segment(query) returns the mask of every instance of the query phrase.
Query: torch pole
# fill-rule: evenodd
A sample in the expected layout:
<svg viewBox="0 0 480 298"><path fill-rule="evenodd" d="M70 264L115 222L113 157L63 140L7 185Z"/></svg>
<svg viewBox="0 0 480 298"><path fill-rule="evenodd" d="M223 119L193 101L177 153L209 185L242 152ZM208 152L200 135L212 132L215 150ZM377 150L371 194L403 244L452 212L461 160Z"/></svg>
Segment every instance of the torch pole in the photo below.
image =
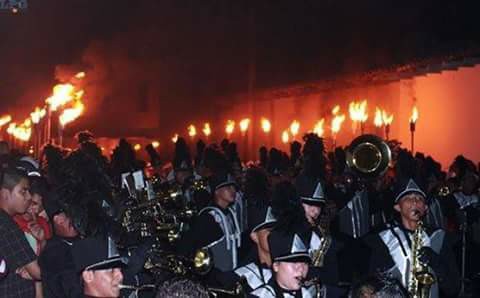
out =
<svg viewBox="0 0 480 298"><path fill-rule="evenodd" d="M60 147L64 146L63 145L63 137L64 125L60 123L59 122L58 129L58 142Z"/></svg>
<svg viewBox="0 0 480 298"><path fill-rule="evenodd" d="M50 104L48 107L47 123L46 134L46 138L45 143L51 143L51 122L52 112Z"/></svg>
<svg viewBox="0 0 480 298"><path fill-rule="evenodd" d="M387 141L389 140L390 126L390 124L386 124L385 127L385 137Z"/></svg>
<svg viewBox="0 0 480 298"><path fill-rule="evenodd" d="M410 122L411 141L411 150L413 156L414 153L414 140L415 126L415 122Z"/></svg>
<svg viewBox="0 0 480 298"><path fill-rule="evenodd" d="M365 130L365 122L363 121L360 122L360 127L361 135L363 135Z"/></svg>

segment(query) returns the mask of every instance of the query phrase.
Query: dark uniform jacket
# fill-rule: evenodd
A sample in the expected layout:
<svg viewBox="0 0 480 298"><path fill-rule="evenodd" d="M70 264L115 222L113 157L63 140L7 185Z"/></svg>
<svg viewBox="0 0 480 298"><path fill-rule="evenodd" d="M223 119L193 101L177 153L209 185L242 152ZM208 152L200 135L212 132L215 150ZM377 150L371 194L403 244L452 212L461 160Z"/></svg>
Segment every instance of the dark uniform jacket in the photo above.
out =
<svg viewBox="0 0 480 298"><path fill-rule="evenodd" d="M370 234L365 237L364 242L368 248L369 266L369 271L371 274L379 272L388 272L396 276L407 289L409 280L408 267L410 262L411 240L413 232L408 230L398 223L392 223L384 230L376 234ZM432 248L436 255L436 262L432 263L430 266L438 282L438 287L440 291L440 295L432 295L439 297L451 296L456 294L459 288L459 277L458 270L451 247L451 241L445 231L440 229L433 230L427 228L425 231L424 241L431 242L424 245ZM433 284L432 289L433 290L437 284Z"/></svg>
<svg viewBox="0 0 480 298"><path fill-rule="evenodd" d="M83 297L83 293L80 284L80 277L75 270L73 259L71 252L71 247L72 243L76 239L70 239L54 236L52 239L48 240L46 246L40 256L38 261L42 272L42 283L44 296L45 298L62 297Z"/></svg>

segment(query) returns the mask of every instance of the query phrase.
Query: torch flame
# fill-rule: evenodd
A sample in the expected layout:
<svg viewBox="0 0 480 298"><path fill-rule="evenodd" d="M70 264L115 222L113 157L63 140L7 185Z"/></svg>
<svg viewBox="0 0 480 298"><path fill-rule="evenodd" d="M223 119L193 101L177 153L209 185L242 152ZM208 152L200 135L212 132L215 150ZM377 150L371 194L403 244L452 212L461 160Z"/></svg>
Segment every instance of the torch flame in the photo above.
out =
<svg viewBox="0 0 480 298"><path fill-rule="evenodd" d="M393 122L393 118L394 118L393 114L388 115L388 114L384 109L382 112L382 116L383 122L385 125L389 125Z"/></svg>
<svg viewBox="0 0 480 298"><path fill-rule="evenodd" d="M374 124L377 127L381 127L383 125L382 112L377 106L375 113Z"/></svg>
<svg viewBox="0 0 480 298"><path fill-rule="evenodd" d="M34 124L38 124L42 118L46 115L46 111L45 108L36 107L34 111L30 114L31 119Z"/></svg>
<svg viewBox="0 0 480 298"><path fill-rule="evenodd" d="M336 105L332 110L332 115L337 115L337 114L340 110L340 106L338 105Z"/></svg>
<svg viewBox="0 0 480 298"><path fill-rule="evenodd" d="M84 78L86 76L85 72L78 72L75 76L75 78L80 79Z"/></svg>
<svg viewBox="0 0 480 298"><path fill-rule="evenodd" d="M25 121L23 125L17 126L16 123L10 123L8 128L7 129L7 133L22 141L27 141L30 139L32 131L30 126L28 126L29 121ZM31 126L31 121L30 124Z"/></svg>
<svg viewBox="0 0 480 298"><path fill-rule="evenodd" d="M188 129L188 135L193 138L194 136L195 138L196 132L196 127L192 124L190 125L189 125L187 129Z"/></svg>
<svg viewBox="0 0 480 298"><path fill-rule="evenodd" d="M293 137L294 137L298 134L300 126L300 123L296 120L295 120L291 123L290 128L290 132Z"/></svg>
<svg viewBox="0 0 480 298"><path fill-rule="evenodd" d="M241 120L239 124L241 132L244 133L247 131L250 123L250 119L249 118L245 118Z"/></svg>
<svg viewBox="0 0 480 298"><path fill-rule="evenodd" d="M324 133L324 127L323 129L324 123L325 118L323 118L315 124L313 131L317 136L322 137Z"/></svg>
<svg viewBox="0 0 480 298"><path fill-rule="evenodd" d="M160 142L158 141L153 141L152 144L153 148L155 148L155 149L159 147L160 146Z"/></svg>
<svg viewBox="0 0 480 298"><path fill-rule="evenodd" d="M174 134L174 135L171 140L172 140L173 143L176 143L178 141L179 135L178 134Z"/></svg>
<svg viewBox="0 0 480 298"><path fill-rule="evenodd" d="M271 124L269 120L265 118L262 118L261 121L261 125L262 129L265 133L269 133L271 130Z"/></svg>
<svg viewBox="0 0 480 298"><path fill-rule="evenodd" d="M84 105L81 101L77 101L73 107L65 109L59 117L60 124L64 126L67 124L72 122L78 118L83 113L84 109Z"/></svg>
<svg viewBox="0 0 480 298"><path fill-rule="evenodd" d="M345 121L345 115L343 114L341 115L337 115L332 119L331 128L332 134L336 134L340 131L342 123Z"/></svg>
<svg viewBox="0 0 480 298"><path fill-rule="evenodd" d="M351 120L355 122L357 121L360 122L364 122L368 119L367 108L367 100L363 100L362 102L351 102L349 105L349 112Z"/></svg>
<svg viewBox="0 0 480 298"><path fill-rule="evenodd" d="M288 130L284 130L282 133L282 141L285 145L286 144L289 142L289 135Z"/></svg>
<svg viewBox="0 0 480 298"><path fill-rule="evenodd" d="M229 136L233 133L235 126L235 122L232 120L227 120L226 126L225 127L225 131Z"/></svg>
<svg viewBox="0 0 480 298"><path fill-rule="evenodd" d="M134 145L134 149L135 151L139 151L141 149L141 145L137 143L137 144Z"/></svg>
<svg viewBox="0 0 480 298"><path fill-rule="evenodd" d="M412 110L412 114L410 118L410 123L416 123L416 122L418 119L419 114L416 106L414 106Z"/></svg>
<svg viewBox="0 0 480 298"><path fill-rule="evenodd" d="M209 125L209 123L205 123L203 128L202 130L205 136L208 138L208 137L211 133L210 123Z"/></svg>
<svg viewBox="0 0 480 298"><path fill-rule="evenodd" d="M9 115L5 115L5 116L0 117L0 127L4 126L5 125L11 121L12 119L13 118Z"/></svg>
<svg viewBox="0 0 480 298"><path fill-rule="evenodd" d="M74 89L75 89L73 85L66 83L68 84L60 84L56 85L53 89L53 95L50 97L46 99L46 103L50 105L50 109L55 112L58 108L58 107L62 106L71 101L75 98Z"/></svg>

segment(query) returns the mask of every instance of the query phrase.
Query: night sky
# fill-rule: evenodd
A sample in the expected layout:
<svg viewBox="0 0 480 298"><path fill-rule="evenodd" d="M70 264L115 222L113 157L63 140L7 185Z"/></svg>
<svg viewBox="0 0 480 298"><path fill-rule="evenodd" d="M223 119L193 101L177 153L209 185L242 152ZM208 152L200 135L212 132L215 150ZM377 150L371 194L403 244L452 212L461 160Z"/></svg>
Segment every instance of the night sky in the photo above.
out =
<svg viewBox="0 0 480 298"><path fill-rule="evenodd" d="M8 11L0 11L0 112L8 111L14 105L31 109L49 95L51 88L66 71L85 70L94 74L91 84L103 90L96 103L116 94L115 90L129 86L136 89L152 85L163 91L160 97L185 101L202 99L207 101L216 96L247 91L249 78L255 77L253 88L264 88L297 82L329 78L347 73L366 71L434 56L460 52L477 47L480 41L479 6L475 1L363 1L276 0L272 1L180 0L147 0L137 1L115 0L30 0L28 10L13 14ZM137 100L134 96L117 100Z"/></svg>

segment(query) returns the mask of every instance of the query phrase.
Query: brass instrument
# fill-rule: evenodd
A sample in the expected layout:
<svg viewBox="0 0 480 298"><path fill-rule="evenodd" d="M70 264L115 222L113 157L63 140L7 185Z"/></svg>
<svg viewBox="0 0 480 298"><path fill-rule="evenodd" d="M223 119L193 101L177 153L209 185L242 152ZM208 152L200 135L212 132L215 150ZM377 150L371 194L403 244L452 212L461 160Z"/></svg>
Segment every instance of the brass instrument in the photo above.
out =
<svg viewBox="0 0 480 298"><path fill-rule="evenodd" d="M420 261L420 256L419 254L420 250L423 246L423 232L424 234L423 222L421 219L418 223L413 235L411 253L410 267L409 278L408 291L412 298L425 298L429 297L430 289L432 284L436 281L434 276L429 270L428 266Z"/></svg>
<svg viewBox="0 0 480 298"><path fill-rule="evenodd" d="M208 287L207 290L209 294L210 297L235 297L240 298L247 297L247 295L245 291L245 287L246 281L245 277L241 277L241 279L236 283L232 289L228 289L218 288Z"/></svg>
<svg viewBox="0 0 480 298"><path fill-rule="evenodd" d="M313 286L315 287L315 293L314 297L316 298L320 298L325 296L325 291L321 281L318 277L313 277L315 278L301 280L301 284L300 282L301 287L305 288L309 288Z"/></svg>
<svg viewBox="0 0 480 298"><path fill-rule="evenodd" d="M176 275L184 276L187 275L205 275L213 268L213 261L211 256L207 249L198 249L192 259L186 257L170 253L159 251L155 251L148 257L144 267L154 273L157 271L167 271Z"/></svg>
<svg viewBox="0 0 480 298"><path fill-rule="evenodd" d="M332 243L332 237L328 235L324 235L324 240L321 245L318 249L313 250L312 257L312 265L316 267L322 267L324 263L325 256Z"/></svg>
<svg viewBox="0 0 480 298"><path fill-rule="evenodd" d="M346 151L346 160L348 167L354 171L361 178L376 178L384 174L388 168L391 158L391 151L387 143L376 135L365 134L354 139L348 147Z"/></svg>

